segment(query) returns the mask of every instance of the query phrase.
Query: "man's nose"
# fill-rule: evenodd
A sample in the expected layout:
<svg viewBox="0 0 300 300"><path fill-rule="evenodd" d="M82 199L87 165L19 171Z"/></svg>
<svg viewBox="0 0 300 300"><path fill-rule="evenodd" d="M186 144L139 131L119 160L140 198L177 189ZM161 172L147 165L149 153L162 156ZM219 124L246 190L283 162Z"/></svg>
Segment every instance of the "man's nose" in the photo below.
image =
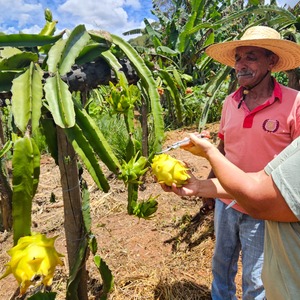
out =
<svg viewBox="0 0 300 300"><path fill-rule="evenodd" d="M235 62L235 69L238 70L236 69L241 70L246 70L248 66L247 65L246 60L240 59L239 60Z"/></svg>
<svg viewBox="0 0 300 300"><path fill-rule="evenodd" d="M246 71L247 69L247 68L244 64L236 63L235 65L235 69L237 72Z"/></svg>

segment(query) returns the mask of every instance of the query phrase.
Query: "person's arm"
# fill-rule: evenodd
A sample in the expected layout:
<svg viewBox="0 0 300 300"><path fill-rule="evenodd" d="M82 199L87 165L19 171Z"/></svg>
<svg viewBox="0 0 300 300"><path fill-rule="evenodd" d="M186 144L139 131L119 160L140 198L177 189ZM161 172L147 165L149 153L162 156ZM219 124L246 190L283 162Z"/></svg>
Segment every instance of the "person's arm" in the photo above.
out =
<svg viewBox="0 0 300 300"><path fill-rule="evenodd" d="M215 198L212 197L214 196L210 196L208 197L202 196L202 202L203 204L201 209L205 211L206 210L213 210L215 206ZM225 155L224 142L223 140L220 140L218 145L217 147L220 152L224 155ZM207 179L211 179L216 177L212 169L211 169L207 177Z"/></svg>
<svg viewBox="0 0 300 300"><path fill-rule="evenodd" d="M194 134L190 135L191 140L189 144L181 145L182 148L196 155L202 156L209 160L215 174L224 190L233 198L254 218L284 222L294 222L299 221L290 209L273 181L271 176L269 176L263 171L256 173L245 173L225 158L208 140L199 138ZM200 196L204 193L206 194L202 196L209 196L210 192L212 197L216 197L216 194L221 193L220 197L224 197L224 193L220 189L220 187L212 186L207 185L215 182L213 180L211 183L199 181L197 188L194 184L194 193Z"/></svg>
<svg viewBox="0 0 300 300"><path fill-rule="evenodd" d="M190 171L189 173L190 177L187 182L181 187L176 187L176 183L171 186L162 183L160 184L163 190L167 192L173 192L179 196L184 197L196 196L210 198L219 198L219 197L223 198L232 199L232 196L227 193L220 183L217 178L206 179L202 180L197 179Z"/></svg>

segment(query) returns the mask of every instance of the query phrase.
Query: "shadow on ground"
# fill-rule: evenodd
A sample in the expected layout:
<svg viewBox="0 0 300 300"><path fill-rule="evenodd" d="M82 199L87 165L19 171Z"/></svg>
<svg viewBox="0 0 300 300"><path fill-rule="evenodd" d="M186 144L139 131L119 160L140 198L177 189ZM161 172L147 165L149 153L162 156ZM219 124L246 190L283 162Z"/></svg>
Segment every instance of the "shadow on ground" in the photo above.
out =
<svg viewBox="0 0 300 300"><path fill-rule="evenodd" d="M191 281L186 280L182 281L178 281L171 284L164 282L159 282L154 291L154 299L165 300L210 300L211 298L210 289L206 286L197 284Z"/></svg>
<svg viewBox="0 0 300 300"><path fill-rule="evenodd" d="M172 249L174 252L177 251L177 247L179 243L182 244L184 243L186 246L186 250L190 250L199 245L204 241L214 236L213 211L211 210L206 210L200 209L198 213L193 216L189 216L184 218L174 226L180 229L179 233L173 237L165 241L165 243L172 244Z"/></svg>

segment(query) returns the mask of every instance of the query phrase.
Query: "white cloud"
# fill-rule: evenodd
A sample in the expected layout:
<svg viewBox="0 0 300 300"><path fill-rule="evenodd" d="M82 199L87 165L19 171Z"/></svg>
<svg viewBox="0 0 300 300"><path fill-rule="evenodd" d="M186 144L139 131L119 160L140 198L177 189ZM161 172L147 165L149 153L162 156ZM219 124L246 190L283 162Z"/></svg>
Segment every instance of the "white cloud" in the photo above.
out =
<svg viewBox="0 0 300 300"><path fill-rule="evenodd" d="M141 4L139 0L125 0L125 4L126 6L130 6L135 9L139 9L141 8Z"/></svg>
<svg viewBox="0 0 300 300"><path fill-rule="evenodd" d="M54 0L50 1L46 0L0 0L0 5L3 13L0 16L0 31L7 33L16 33L21 31L27 33L38 33L45 24L44 11L47 7L52 11L53 19L58 21L57 28L58 32L64 29L73 29L76 25L85 24L87 29L102 29L121 36L123 32L140 27L142 20L146 17L151 15L150 10L152 6L152 0L103 0L99 1L91 0Z"/></svg>
<svg viewBox="0 0 300 300"><path fill-rule="evenodd" d="M34 4L26 3L22 0L12 0L10 1L0 0L0 5L2 12L0 16L0 23L2 28L10 28L15 27L17 32L21 29L29 23L31 23L36 17L36 22L40 22L43 18L43 10L41 4ZM38 12L42 11L41 18L38 17Z"/></svg>
<svg viewBox="0 0 300 300"><path fill-rule="evenodd" d="M66 2L58 7L57 11L63 15L68 16L68 21L72 20L76 20L77 24L81 23L85 24L87 28L93 28L105 30L115 34L122 35L123 32L138 27L141 21L132 19L127 12L124 7L128 6L131 10L140 9L141 5L138 0L127 0L129 1L117 0L113 1L109 0L102 0L101 3L96 4L94 0L87 0L83 1L79 0L67 0Z"/></svg>
<svg viewBox="0 0 300 300"><path fill-rule="evenodd" d="M98 29L105 30L111 33L121 36L123 32L138 28L144 28L143 18L156 19L151 13L152 5L152 0L103 0L99 1L91 0L11 0L0 0L0 6L2 10L2 14L0 14L0 31L7 33L16 33L21 31L27 33L37 33L41 30L45 23L44 15L44 11L47 7L52 11L53 19L58 21L57 28L57 32L67 29L71 29L80 24L84 24L87 29ZM282 6L286 3L293 7L298 1L296 0L277 0L278 5ZM133 36L126 37L122 37L126 39Z"/></svg>

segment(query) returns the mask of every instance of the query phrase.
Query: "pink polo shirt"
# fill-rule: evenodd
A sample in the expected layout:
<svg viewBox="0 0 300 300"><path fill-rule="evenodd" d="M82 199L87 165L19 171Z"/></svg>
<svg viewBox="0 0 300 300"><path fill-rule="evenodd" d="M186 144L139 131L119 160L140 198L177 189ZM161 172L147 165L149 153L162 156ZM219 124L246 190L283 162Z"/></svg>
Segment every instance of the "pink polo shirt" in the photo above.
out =
<svg viewBox="0 0 300 300"><path fill-rule="evenodd" d="M226 97L223 107L219 133L219 138L224 141L225 155L230 161L243 170L247 172L256 172L261 170L278 154L297 137L300 135L300 93L297 91L280 84L274 80L275 84L272 96L261 105L250 112L244 101L239 109L238 105L242 97L243 87L240 87L237 91ZM242 212L245 212L237 203L232 207ZM233 200L221 199L224 203L228 204Z"/></svg>

